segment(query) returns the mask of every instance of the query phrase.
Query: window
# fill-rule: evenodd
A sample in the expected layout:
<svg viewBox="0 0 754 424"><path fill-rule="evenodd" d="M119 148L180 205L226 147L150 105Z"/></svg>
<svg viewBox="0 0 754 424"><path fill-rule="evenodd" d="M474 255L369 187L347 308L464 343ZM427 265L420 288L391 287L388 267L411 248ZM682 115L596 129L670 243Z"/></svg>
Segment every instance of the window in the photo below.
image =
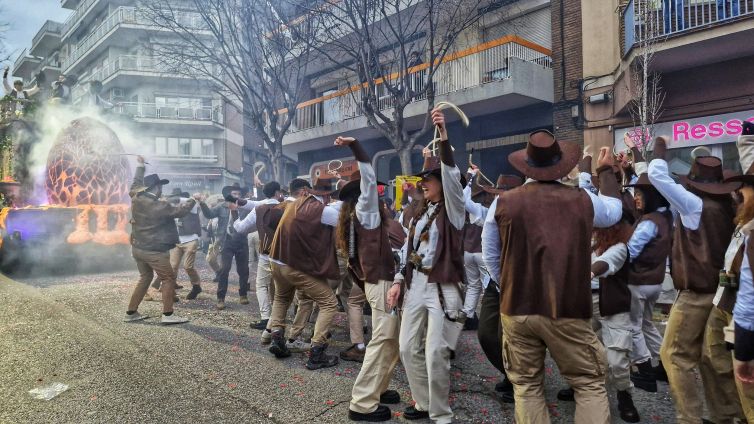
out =
<svg viewBox="0 0 754 424"><path fill-rule="evenodd" d="M186 156L192 155L191 154L191 148L190 139L185 138L181 138L180 140L179 138L179 145L178 147L179 155Z"/></svg>
<svg viewBox="0 0 754 424"><path fill-rule="evenodd" d="M211 156L215 154L214 149L214 140L210 139L203 139L202 142L202 152L201 152L203 156Z"/></svg>
<svg viewBox="0 0 754 424"><path fill-rule="evenodd" d="M214 139L177 138L169 137L155 137L154 154L158 156L197 157L195 158L211 156L215 156L214 145Z"/></svg>
<svg viewBox="0 0 754 424"><path fill-rule="evenodd" d="M167 147L167 139L163 137L156 137L155 150L155 154L158 155L167 155L168 148Z"/></svg>
<svg viewBox="0 0 754 424"><path fill-rule="evenodd" d="M179 155L178 139L176 138L168 138L168 155L173 156Z"/></svg>

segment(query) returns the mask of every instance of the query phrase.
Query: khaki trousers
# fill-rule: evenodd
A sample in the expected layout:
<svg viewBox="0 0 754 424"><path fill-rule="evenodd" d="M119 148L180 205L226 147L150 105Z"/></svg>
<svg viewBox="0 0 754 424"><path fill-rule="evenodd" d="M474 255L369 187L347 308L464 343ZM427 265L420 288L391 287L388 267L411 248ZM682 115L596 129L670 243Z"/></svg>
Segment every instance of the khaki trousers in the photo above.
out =
<svg viewBox="0 0 754 424"><path fill-rule="evenodd" d="M447 423L452 422L453 414L448 401L450 383L449 379L450 363L450 349L444 333L445 319L445 312L440 304L438 292L440 285L436 283L428 283L426 275L413 271L411 288L405 292L399 340L400 357L405 369L415 406L418 410L427 411L434 422ZM445 305L445 309L451 317L455 317L463 305L460 295L455 287L447 285L442 287Z"/></svg>
<svg viewBox="0 0 754 424"><path fill-rule="evenodd" d="M607 362L605 350L593 330L589 320L581 319L554 319L537 315L510 316L501 314L501 320L503 328L503 359L508 377L514 386L515 406L515 419L518 424L529 424L550 423L548 408L544 396L544 363L547 349L555 361L563 377L575 393L576 408L573 422L581 424L610 424L610 411L605 384L605 378Z"/></svg>
<svg viewBox="0 0 754 424"><path fill-rule="evenodd" d="M208 264L215 273L218 273L222 268L219 262L219 255L220 245L219 241L215 241L215 242L209 245L208 250L206 256L206 260Z"/></svg>
<svg viewBox="0 0 754 424"><path fill-rule="evenodd" d="M314 313L314 301L301 290L296 290L295 293L294 299L297 306L295 314L288 337L292 340L298 338L311 320Z"/></svg>
<svg viewBox="0 0 754 424"><path fill-rule="evenodd" d="M744 414L741 407L741 400L735 385L731 352L727 350L723 328L729 324L733 316L715 307L712 307L706 323L700 368L700 372L704 382L705 398L710 415L710 420L717 424L732 424L736 418L743 418ZM705 383L712 381L714 385Z"/></svg>
<svg viewBox="0 0 754 424"><path fill-rule="evenodd" d="M397 314L392 316L386 307L385 301L387 292L393 282L382 280L375 284L365 284L365 296L372 309L372 338L366 349L363 364L353 386L350 410L361 413L370 413L376 410L379 405L380 395L387 390L399 357L399 349L398 340L400 324L400 320Z"/></svg>
<svg viewBox="0 0 754 424"><path fill-rule="evenodd" d="M272 283L272 273L269 258L267 255L259 255L257 264L256 281L256 294L259 306L260 314L262 320L270 318L272 306L272 300L274 297L274 286Z"/></svg>
<svg viewBox="0 0 754 424"><path fill-rule="evenodd" d="M703 347L705 343L705 331L711 310L714 294L702 294L687 290L681 290L672 307L666 328L660 355L668 375L670 389L676 411L676 416L678 424L698 423L703 414L702 401L697 390L694 368L699 367L703 385L708 392L718 387L721 382L715 377L716 373L709 364L702 361Z"/></svg>
<svg viewBox="0 0 754 424"><path fill-rule="evenodd" d="M592 294L593 302L593 311L592 326L595 332L601 335L601 339L606 351L608 374L616 390L623 391L631 389L633 385L630 379L630 369L631 365L630 356L633 343L632 339L630 311L609 316L601 316L599 309L599 294Z"/></svg>
<svg viewBox="0 0 754 424"><path fill-rule="evenodd" d="M364 328L364 305L367 300L364 292L358 285L354 284L351 289L347 302L347 312L350 336L350 342L354 344L365 343ZM365 283L365 290L372 284Z"/></svg>
<svg viewBox="0 0 754 424"><path fill-rule="evenodd" d="M175 293L175 274L170 263L170 256L168 252L160 252L148 251L132 247L132 255L136 262L137 268L140 274L139 280L132 294L128 307L128 311L136 311L144 297L155 274L162 281L161 288L163 308L163 312L172 312Z"/></svg>
<svg viewBox="0 0 754 424"><path fill-rule="evenodd" d="M734 378L744 416L745 416L747 423L754 423L754 387L744 386L738 379ZM731 352L731 359L733 356Z"/></svg>
<svg viewBox="0 0 754 424"><path fill-rule="evenodd" d="M337 311L337 301L333 292L326 280L316 278L294 269L286 265L282 266L272 262L271 267L275 286L275 295L270 321L270 327L273 331L278 330L285 330L286 313L297 289L316 302L319 307L319 312L315 326L312 341L312 345L323 345L327 343L327 334L332 324L333 319Z"/></svg>
<svg viewBox="0 0 754 424"><path fill-rule="evenodd" d="M195 260L199 242L197 239L186 243L177 244L175 248L171 249L170 254L170 261L177 278L179 268L182 265L187 274L192 285L198 285L200 281L199 276L195 268Z"/></svg>

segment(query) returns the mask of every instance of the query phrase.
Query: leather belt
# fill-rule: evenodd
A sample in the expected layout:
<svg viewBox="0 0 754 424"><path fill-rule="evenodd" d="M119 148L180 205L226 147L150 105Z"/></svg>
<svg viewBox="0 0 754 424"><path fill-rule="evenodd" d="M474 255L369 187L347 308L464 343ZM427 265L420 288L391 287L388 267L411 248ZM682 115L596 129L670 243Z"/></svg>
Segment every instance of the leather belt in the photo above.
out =
<svg viewBox="0 0 754 424"><path fill-rule="evenodd" d="M430 267L416 267L418 268L413 268L417 271L428 276L431 272L432 268Z"/></svg>

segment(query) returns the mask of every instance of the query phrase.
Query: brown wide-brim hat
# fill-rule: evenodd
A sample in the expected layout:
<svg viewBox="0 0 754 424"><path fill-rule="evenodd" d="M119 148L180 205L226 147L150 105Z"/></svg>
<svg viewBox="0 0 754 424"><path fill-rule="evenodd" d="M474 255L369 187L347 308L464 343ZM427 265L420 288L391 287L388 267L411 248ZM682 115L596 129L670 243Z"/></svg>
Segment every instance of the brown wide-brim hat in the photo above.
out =
<svg viewBox="0 0 754 424"><path fill-rule="evenodd" d="M509 163L517 170L527 177L540 181L556 181L567 175L577 164L581 156L580 146L575 143L557 141L552 133L546 130L539 130L530 134L526 148L512 153L508 156Z"/></svg>
<svg viewBox="0 0 754 424"><path fill-rule="evenodd" d="M434 175L437 179L442 180L441 167L441 162L438 156L425 157L422 171L418 173L413 175L413 176L422 178L423 179L430 175ZM463 188L466 186L467 181L464 173L461 173L460 178L460 182Z"/></svg>
<svg viewBox="0 0 754 424"><path fill-rule="evenodd" d="M337 191L333 186L338 182L333 179L325 178L318 178L314 183L312 187L309 191L309 193L314 195L321 196L330 196Z"/></svg>
<svg viewBox="0 0 754 424"><path fill-rule="evenodd" d="M493 194L500 194L504 192L523 185L523 180L520 176L512 175L505 175L501 174L498 177L495 187L482 186L482 188L485 192Z"/></svg>
<svg viewBox="0 0 754 424"><path fill-rule="evenodd" d="M351 176L351 180L341 187L337 196L339 200L343 201L353 197L357 197L361 194L360 183L361 178L360 171L356 170ZM383 185L384 186L387 184L377 181L377 186Z"/></svg>
<svg viewBox="0 0 754 424"><path fill-rule="evenodd" d="M680 175L676 174L682 184L708 194L719 195L729 194L741 187L742 182L736 181L726 182L726 173L722 167L722 162L719 158L712 156L701 156L695 158L688 175ZM728 174L729 178L735 175Z"/></svg>

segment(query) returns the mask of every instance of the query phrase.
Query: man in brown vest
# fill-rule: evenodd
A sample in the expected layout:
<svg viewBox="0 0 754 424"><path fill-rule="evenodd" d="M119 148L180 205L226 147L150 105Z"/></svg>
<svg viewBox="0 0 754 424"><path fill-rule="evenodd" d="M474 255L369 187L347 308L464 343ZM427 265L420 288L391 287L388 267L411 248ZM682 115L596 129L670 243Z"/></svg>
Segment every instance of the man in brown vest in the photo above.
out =
<svg viewBox="0 0 754 424"><path fill-rule="evenodd" d="M591 325L592 297L590 282L590 247L593 227L609 227L620 221L622 210L617 181L612 171L613 157L607 148L601 149L598 161L601 195L597 196L585 190L567 186L557 182L575 167L580 158L580 147L573 143L557 142L549 131L540 130L531 134L526 149L512 153L508 161L529 179L523 186L506 192L498 197L495 210L491 209L485 222L483 246L485 258L499 257L499 261L486 261L492 275L498 275L501 288L501 320L503 328L503 358L509 378L514 386L517 421L523 423L549 423L549 415L544 396L544 361L548 348L563 376L574 390L576 403L575 423L610 423L610 413L605 384L606 354Z"/></svg>
<svg viewBox="0 0 754 424"><path fill-rule="evenodd" d="M740 183L723 183L722 161L718 158L710 156L696 157L688 176L680 176L683 185L674 183L668 172L665 156L667 147L664 138L660 137L656 141L648 172L649 180L676 212L671 258L671 272L674 284L679 293L670 313L660 354L667 373L671 391L675 406L678 423L699 423L703 412L702 403L697 391L694 368L699 367L712 422L730 422L740 408L731 403L737 396L729 371L721 373L709 363L702 360L705 331L719 279L720 270L724 268L724 256L734 230L734 211L730 194L739 187Z"/></svg>
<svg viewBox="0 0 754 424"><path fill-rule="evenodd" d="M326 280L339 278L333 232L338 220L338 209L326 205L324 197L331 195L331 191L318 191L312 190L309 194L298 199L287 206L273 238L270 253L271 268L276 287L269 326L273 330L270 351L278 358L288 357L291 353L287 347L284 335L286 313L294 295L295 290L299 290L319 304L319 313L315 324L310 357L305 367L313 370L336 365L338 361L337 357L326 354L328 332L337 311L337 298Z"/></svg>

